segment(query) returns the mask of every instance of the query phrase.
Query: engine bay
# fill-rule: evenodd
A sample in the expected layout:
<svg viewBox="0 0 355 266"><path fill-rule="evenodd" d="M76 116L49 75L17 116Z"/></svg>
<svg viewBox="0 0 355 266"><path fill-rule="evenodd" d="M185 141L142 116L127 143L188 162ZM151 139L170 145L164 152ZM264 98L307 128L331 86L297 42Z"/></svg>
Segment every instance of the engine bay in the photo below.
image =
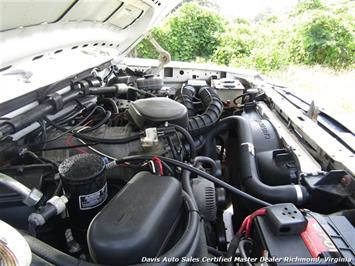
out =
<svg viewBox="0 0 355 266"><path fill-rule="evenodd" d="M354 213L355 199L354 176L345 169L323 164L319 158L312 158L323 167L317 172L307 172L301 167L304 159L294 147L280 138L280 127L264 116L265 109L271 112L276 104L261 87L242 77L228 78L212 74L203 78L195 77L172 83L163 77L128 67L110 65L80 77L69 79L69 86L54 84L38 95L37 104L21 111L12 111L0 118L0 228L12 242L26 246L21 254L17 254L0 240L0 249L5 265L11 265L11 259L29 256L32 265L134 265L139 263L222 265L313 265L317 263L351 265L355 264ZM279 116L279 122L288 125L288 121Z"/></svg>

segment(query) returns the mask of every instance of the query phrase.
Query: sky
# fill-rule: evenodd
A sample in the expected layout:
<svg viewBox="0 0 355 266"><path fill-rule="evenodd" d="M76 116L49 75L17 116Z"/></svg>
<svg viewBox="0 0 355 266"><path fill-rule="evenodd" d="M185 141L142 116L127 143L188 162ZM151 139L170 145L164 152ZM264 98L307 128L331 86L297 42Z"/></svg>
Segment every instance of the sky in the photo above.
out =
<svg viewBox="0 0 355 266"><path fill-rule="evenodd" d="M238 18L253 19L257 15L261 13L266 11L270 11L273 13L281 13L289 11L297 4L298 0L217 0L216 2L220 5L221 9L221 14L227 18L234 19L232 18L240 17Z"/></svg>

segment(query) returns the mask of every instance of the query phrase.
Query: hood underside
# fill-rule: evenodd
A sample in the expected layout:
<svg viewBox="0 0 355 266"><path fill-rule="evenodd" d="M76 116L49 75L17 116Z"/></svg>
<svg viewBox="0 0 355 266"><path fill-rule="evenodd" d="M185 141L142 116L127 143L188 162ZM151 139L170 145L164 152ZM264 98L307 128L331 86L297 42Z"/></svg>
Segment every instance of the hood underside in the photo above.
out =
<svg viewBox="0 0 355 266"><path fill-rule="evenodd" d="M180 1L174 0L75 0L0 0L0 10L1 14L0 25L0 49L1 53L0 64L0 84L2 88L16 88L16 92L1 94L0 103L33 90L93 67L97 66L113 59L119 60L131 50L147 33L153 27L175 7Z"/></svg>

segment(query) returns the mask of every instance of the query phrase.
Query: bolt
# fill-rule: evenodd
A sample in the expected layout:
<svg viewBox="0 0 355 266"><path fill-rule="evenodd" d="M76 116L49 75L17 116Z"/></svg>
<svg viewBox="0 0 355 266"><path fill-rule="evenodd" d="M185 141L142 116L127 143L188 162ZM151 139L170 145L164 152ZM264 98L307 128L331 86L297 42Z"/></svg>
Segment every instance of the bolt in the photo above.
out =
<svg viewBox="0 0 355 266"><path fill-rule="evenodd" d="M340 183L344 186L349 186L351 182L351 177L348 175L343 176L340 180Z"/></svg>

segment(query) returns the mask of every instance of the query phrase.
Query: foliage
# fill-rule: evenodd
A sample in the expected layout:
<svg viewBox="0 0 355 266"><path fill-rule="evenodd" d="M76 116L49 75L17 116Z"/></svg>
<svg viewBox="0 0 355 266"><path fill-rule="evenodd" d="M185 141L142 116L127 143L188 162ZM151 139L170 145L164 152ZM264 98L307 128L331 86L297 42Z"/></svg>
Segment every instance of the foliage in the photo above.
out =
<svg viewBox="0 0 355 266"><path fill-rule="evenodd" d="M249 56L252 48L254 45L254 41L253 32L248 22L238 21L232 26L234 27L229 27L227 31L219 35L220 44L218 48L214 52L212 57L212 61L218 62L220 64L229 65L231 62L241 58Z"/></svg>
<svg viewBox="0 0 355 266"><path fill-rule="evenodd" d="M321 0L302 0L304 1L299 1L296 7L296 13L301 13L306 12L313 9L321 9L325 8Z"/></svg>
<svg viewBox="0 0 355 266"><path fill-rule="evenodd" d="M142 58L158 58L159 54L154 47L147 39L143 39L137 46L136 50L137 52L137 57Z"/></svg>
<svg viewBox="0 0 355 266"><path fill-rule="evenodd" d="M328 11L318 11L311 15L303 16L300 20L295 29L295 33L292 39L292 43L290 51L293 57L293 61L297 63L301 63L310 65L317 64L328 66L334 68L341 68L349 66L353 61L353 52L355 48L353 36L353 31L341 15L335 14Z"/></svg>
<svg viewBox="0 0 355 266"><path fill-rule="evenodd" d="M183 3L187 3L192 2L196 3L200 6L215 10L216 11L220 11L220 7L218 3L217 4L218 0L183 0Z"/></svg>
<svg viewBox="0 0 355 266"><path fill-rule="evenodd" d="M277 70L295 64L314 65L318 64L337 69L353 67L355 46L354 35L355 28L354 21L354 3L350 0L339 0L331 5L327 5L321 0L300 0L294 10L288 14L277 16L267 13L260 14L252 22L242 19L237 19L228 23L217 14L195 3L185 0L185 2L164 25L153 30L152 34L164 49L170 52L173 60L186 61L212 62L219 64L255 68L263 72ZM138 46L137 51L138 56L148 58L157 58L158 54L147 40L143 40ZM210 0L200 0L200 5L207 6Z"/></svg>
<svg viewBox="0 0 355 266"><path fill-rule="evenodd" d="M220 41L218 37L225 29L225 21L217 14L194 3L187 3L182 6L168 21L162 28L153 31L153 36L160 44L164 49L168 50L174 60L185 61L189 61L194 60L198 57L210 58L219 45ZM144 40L138 47L138 55L145 57L152 57L157 53L151 50L152 47Z"/></svg>

